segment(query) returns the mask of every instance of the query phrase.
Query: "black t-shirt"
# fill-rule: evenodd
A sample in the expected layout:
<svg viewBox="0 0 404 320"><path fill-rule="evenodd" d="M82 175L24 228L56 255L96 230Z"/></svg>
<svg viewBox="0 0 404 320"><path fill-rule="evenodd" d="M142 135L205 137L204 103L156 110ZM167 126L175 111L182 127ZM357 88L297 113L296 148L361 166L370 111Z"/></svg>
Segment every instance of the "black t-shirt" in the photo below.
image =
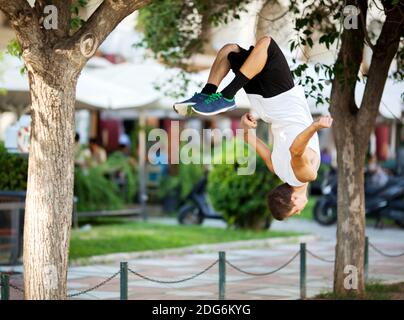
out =
<svg viewBox="0 0 404 320"><path fill-rule="evenodd" d="M289 90L294 87L294 83L292 75L286 59L276 42L272 38L268 50L268 58L263 70L248 82L244 87L244 89L247 93L260 95L265 98L272 97ZM247 50L239 46L241 52L230 52L228 55L228 59L230 63L232 71L234 72L238 71L249 55L254 48L254 46L252 46Z"/></svg>

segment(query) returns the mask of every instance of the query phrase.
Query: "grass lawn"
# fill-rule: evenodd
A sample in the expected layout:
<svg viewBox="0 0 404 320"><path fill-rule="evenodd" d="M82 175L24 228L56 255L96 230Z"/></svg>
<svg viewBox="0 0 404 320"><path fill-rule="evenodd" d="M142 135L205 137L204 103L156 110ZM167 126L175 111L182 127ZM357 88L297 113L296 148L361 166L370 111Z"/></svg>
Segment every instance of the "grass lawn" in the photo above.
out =
<svg viewBox="0 0 404 320"><path fill-rule="evenodd" d="M301 233L292 232L268 231L259 231L259 232L196 226L168 225L148 223L122 219L113 219L115 220L98 220L97 224L93 224L91 229L86 231L82 230L73 230L70 245L70 258L74 259L106 254L122 252L130 252L171 248L175 248L194 245L255 239L263 239L277 237L283 237L301 235ZM104 222L109 221L108 225Z"/></svg>
<svg viewBox="0 0 404 320"><path fill-rule="evenodd" d="M393 284L382 284L378 282L371 282L366 285L366 292L364 296L360 297L353 295L346 296L342 297L333 293L324 293L317 296L313 299L339 300L392 300L404 300L404 282Z"/></svg>

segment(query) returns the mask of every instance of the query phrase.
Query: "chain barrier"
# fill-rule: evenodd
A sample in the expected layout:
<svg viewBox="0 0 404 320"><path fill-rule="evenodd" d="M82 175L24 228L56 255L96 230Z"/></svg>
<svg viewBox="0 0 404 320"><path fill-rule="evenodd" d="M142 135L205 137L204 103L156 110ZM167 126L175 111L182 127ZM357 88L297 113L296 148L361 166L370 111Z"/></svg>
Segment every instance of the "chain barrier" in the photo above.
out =
<svg viewBox="0 0 404 320"><path fill-rule="evenodd" d="M93 291L99 288L107 283L116 277L120 274L120 271L118 271L108 278L101 282L95 286L84 290L76 293L67 295L68 298L74 297L85 294L89 292Z"/></svg>
<svg viewBox="0 0 404 320"><path fill-rule="evenodd" d="M306 252L309 254L314 258L324 262L330 263L334 263L335 261L336 260L332 260L321 257L317 255L310 251L311 250L306 249Z"/></svg>
<svg viewBox="0 0 404 320"><path fill-rule="evenodd" d="M383 256L391 258L400 257L404 256L404 251L403 253L395 254L391 254L385 253L379 249L371 243L369 243L369 246L377 252Z"/></svg>
<svg viewBox="0 0 404 320"><path fill-rule="evenodd" d="M8 287L12 288L19 292L24 293L24 290L23 289L16 286L10 283L8 283ZM0 289L2 286L2 284L0 280ZM1 272L0 274L1 276Z"/></svg>
<svg viewBox="0 0 404 320"><path fill-rule="evenodd" d="M245 271L231 263L230 261L226 260L226 264L227 264L236 270L240 272L248 275L257 276L265 276L273 274L281 270L287 266L298 256L299 256L300 252L298 251L299 252L295 253L293 257L287 261L287 262L276 269L273 270L265 273L257 273Z"/></svg>
<svg viewBox="0 0 404 320"><path fill-rule="evenodd" d="M151 278L133 270L129 268L128 267L128 271L137 276L138 276L143 279L146 280L157 283L166 284L172 284L181 283L186 281L191 280L201 275L209 270L218 263L219 260L217 258L217 260L200 272L196 274L186 278L178 280L159 280Z"/></svg>
<svg viewBox="0 0 404 320"><path fill-rule="evenodd" d="M13 285L9 283L9 287L13 288L14 289L19 292L24 293L24 290L23 289Z"/></svg>
<svg viewBox="0 0 404 320"><path fill-rule="evenodd" d="M217 259L203 270L189 277L177 280L164 280L154 279L148 276L144 275L129 268L127 270L131 273L145 280L150 281L155 283L166 284L175 284L185 282L194 279L210 270L212 268L220 261ZM225 262L227 264L231 267L239 272L243 273L247 275L256 276L267 276L275 273L285 268L291 263L300 255L300 251L298 251L285 263L279 267L271 271L262 273L249 272L238 267L226 259ZM79 296L88 293L97 289L109 282L115 278L119 275L121 271L120 270L115 273L103 281L98 284L94 286L78 292L66 296L70 298ZM383 256L392 258L404 256L404 252L397 254L392 254L386 253L381 250L371 243L368 243L370 247ZM306 252L314 258L324 262L330 263L334 263L336 261L334 260L327 259L315 254L306 248ZM19 292L24 293L24 289L18 287L9 283L9 287ZM0 288L2 285L0 282Z"/></svg>

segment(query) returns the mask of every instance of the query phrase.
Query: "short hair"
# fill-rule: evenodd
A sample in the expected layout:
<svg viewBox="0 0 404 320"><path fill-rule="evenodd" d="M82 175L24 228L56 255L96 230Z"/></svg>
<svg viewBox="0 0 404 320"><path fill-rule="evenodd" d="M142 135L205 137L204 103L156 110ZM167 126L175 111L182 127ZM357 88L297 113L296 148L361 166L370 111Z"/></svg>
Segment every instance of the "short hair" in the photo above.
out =
<svg viewBox="0 0 404 320"><path fill-rule="evenodd" d="M80 137L79 133L76 132L75 135L75 142L79 142L80 141Z"/></svg>
<svg viewBox="0 0 404 320"><path fill-rule="evenodd" d="M97 138L93 137L89 139L89 144L98 144L97 141L98 143Z"/></svg>
<svg viewBox="0 0 404 320"><path fill-rule="evenodd" d="M293 188L289 184L285 183L276 187L276 188L269 192L267 199L268 199L268 206L271 213L273 217L277 220L281 221L285 219L293 208L293 204L291 200L293 192Z"/></svg>

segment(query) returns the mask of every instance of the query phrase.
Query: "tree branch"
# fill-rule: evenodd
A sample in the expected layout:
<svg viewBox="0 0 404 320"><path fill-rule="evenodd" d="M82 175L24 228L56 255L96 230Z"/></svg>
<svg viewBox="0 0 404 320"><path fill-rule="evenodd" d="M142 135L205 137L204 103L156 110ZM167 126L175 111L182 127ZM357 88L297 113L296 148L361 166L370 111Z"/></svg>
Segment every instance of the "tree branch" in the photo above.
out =
<svg viewBox="0 0 404 320"><path fill-rule="evenodd" d="M355 86L358 74L363 57L363 50L365 34L362 28L354 29L345 29L345 27L341 37L341 48L340 48L337 60L334 66L334 72L335 76L333 82L331 93L331 97L330 112L336 117L341 113L340 110L336 110L336 108L346 108L355 117L359 111L355 102ZM367 9L367 0L360 0L358 3L360 11L360 15L363 15L366 21ZM349 5L356 5L356 1L351 1L346 4ZM343 99L343 103L339 102L338 99Z"/></svg>
<svg viewBox="0 0 404 320"><path fill-rule="evenodd" d="M360 19L361 27L362 28L365 39L365 42L373 52L374 49L374 45L373 45L369 36L368 31L366 25L366 21L364 15L359 15Z"/></svg>
<svg viewBox="0 0 404 320"><path fill-rule="evenodd" d="M380 35L374 48L366 85L358 115L359 130L369 133L362 136L367 138L373 127L373 123L377 116L389 69L392 61L398 50L400 38L404 31L404 22L403 17L404 13L400 8L400 3L394 7L386 8L387 16ZM399 26L396 22L400 20L403 21Z"/></svg>
<svg viewBox="0 0 404 320"><path fill-rule="evenodd" d="M138 9L147 5L152 0L104 0L101 4L82 27L79 30L66 40L61 41L57 46L57 49L62 50L66 50L74 52L73 57L78 62L83 65L85 64L92 54L87 55L83 54L83 42L87 37L89 41L88 53L94 52L119 23L126 17Z"/></svg>
<svg viewBox="0 0 404 320"><path fill-rule="evenodd" d="M4 13L10 21L12 27L16 30L17 37L23 48L27 48L29 44L36 43L41 41L43 37L43 33L40 27L39 18L34 9L30 7L29 3L25 0L15 0L11 1L7 0L0 0L0 10L4 12Z"/></svg>

